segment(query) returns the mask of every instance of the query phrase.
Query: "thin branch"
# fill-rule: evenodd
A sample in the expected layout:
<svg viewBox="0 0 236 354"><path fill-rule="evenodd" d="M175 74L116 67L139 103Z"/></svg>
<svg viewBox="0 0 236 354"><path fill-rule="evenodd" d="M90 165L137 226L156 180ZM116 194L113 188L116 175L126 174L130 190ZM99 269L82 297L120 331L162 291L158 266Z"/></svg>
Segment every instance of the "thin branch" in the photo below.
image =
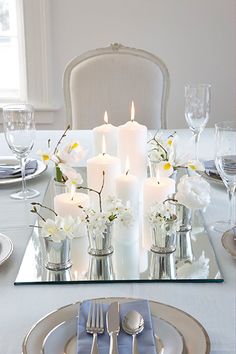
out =
<svg viewBox="0 0 236 354"><path fill-rule="evenodd" d="M70 125L68 125L66 129L63 133L61 137L55 147L53 154L57 154L56 153L58 149L58 147L63 139L66 135L67 131L70 129Z"/></svg>
<svg viewBox="0 0 236 354"><path fill-rule="evenodd" d="M105 182L105 171L102 171L103 178L102 183L100 190L101 191L98 191L94 189L87 187L82 186L78 186L77 189L89 190L87 191L92 192L93 192L98 194L99 202L99 208L101 213L102 211L102 201L101 194L103 190Z"/></svg>
<svg viewBox="0 0 236 354"><path fill-rule="evenodd" d="M32 210L31 211L32 213L36 213L45 223L46 221L46 219L39 214L36 207L34 206Z"/></svg>
<svg viewBox="0 0 236 354"><path fill-rule="evenodd" d="M40 203L36 202L32 202L31 205L37 205L52 212L52 214L53 212L55 216L58 216L58 214L52 209L48 207L43 205Z"/></svg>

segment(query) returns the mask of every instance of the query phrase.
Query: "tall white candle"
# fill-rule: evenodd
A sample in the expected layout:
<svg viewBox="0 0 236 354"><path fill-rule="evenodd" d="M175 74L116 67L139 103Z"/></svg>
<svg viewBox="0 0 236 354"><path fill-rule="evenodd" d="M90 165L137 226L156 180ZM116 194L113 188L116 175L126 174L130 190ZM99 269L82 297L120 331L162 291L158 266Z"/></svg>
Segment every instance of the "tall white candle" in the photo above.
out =
<svg viewBox="0 0 236 354"><path fill-rule="evenodd" d="M147 220L147 214L151 206L156 202L162 202L168 198L171 195L175 193L175 182L173 179L165 177L158 178L154 177L149 177L151 178L146 179L143 186L143 233L142 237L143 241L143 247L149 250L152 244L151 237L150 226Z"/></svg>
<svg viewBox="0 0 236 354"><path fill-rule="evenodd" d="M138 205L139 197L138 184L138 180L136 176L130 174L129 171L130 167L129 166L129 159L127 155L126 164L126 172L116 177L115 181L116 187L116 194L117 198L121 199L123 203L127 203L128 202L135 212L135 214L138 214Z"/></svg>
<svg viewBox="0 0 236 354"><path fill-rule="evenodd" d="M87 163L87 187L100 192L103 182L104 178L104 184L101 195L103 202L106 197L111 195L115 196L115 178L119 175L121 171L120 166L120 161L118 158L105 153L106 150L105 145L105 139L103 139L104 143L103 144L103 153L95 157L88 160ZM99 211L99 203L98 194L94 192L89 192L90 199L91 205L95 210Z"/></svg>
<svg viewBox="0 0 236 354"><path fill-rule="evenodd" d="M83 216L83 212L81 208L79 206L86 208L90 207L89 206L89 198L87 194L83 193L74 193L73 198L71 193L61 193L63 194L56 195L54 198L54 209L57 214L62 217L70 215L74 217L80 216L79 217Z"/></svg>
<svg viewBox="0 0 236 354"><path fill-rule="evenodd" d="M146 178L147 162L147 127L138 123L139 122L134 121L135 114L134 105L132 101L131 116L131 120L125 124L118 127L118 156L121 160L121 164L123 171L125 167L125 160L127 155L131 156L130 157L130 173L136 176L141 183Z"/></svg>
<svg viewBox="0 0 236 354"><path fill-rule="evenodd" d="M111 155L116 156L117 154L117 127L109 123L108 122L108 118L107 111L105 111L104 118L104 124L93 129L94 150L94 154L97 155L101 153L102 151L102 141L104 135L106 142L106 152Z"/></svg>

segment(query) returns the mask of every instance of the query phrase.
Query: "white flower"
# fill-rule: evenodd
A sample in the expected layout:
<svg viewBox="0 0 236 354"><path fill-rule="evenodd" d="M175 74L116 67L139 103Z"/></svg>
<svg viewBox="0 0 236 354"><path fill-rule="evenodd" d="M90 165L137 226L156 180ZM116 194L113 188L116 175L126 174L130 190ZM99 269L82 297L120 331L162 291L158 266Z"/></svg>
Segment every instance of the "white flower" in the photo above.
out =
<svg viewBox="0 0 236 354"><path fill-rule="evenodd" d="M205 169L204 165L199 161L197 160L191 160L187 162L186 167L188 167L190 170L195 171L204 171Z"/></svg>
<svg viewBox="0 0 236 354"><path fill-rule="evenodd" d="M210 197L210 187L209 183L197 175L195 176L189 177L185 175L181 178L179 183L177 187L177 192L175 196L179 203L184 205L190 209L199 209L206 208L210 202L211 198Z"/></svg>
<svg viewBox="0 0 236 354"><path fill-rule="evenodd" d="M59 163L59 159L53 154L48 150L47 151L39 150L38 149L37 153L40 157L43 162L47 165L48 165L50 161L55 162L53 163L57 164Z"/></svg>
<svg viewBox="0 0 236 354"><path fill-rule="evenodd" d="M81 220L79 217L74 218L70 215L67 215L69 216L59 218L59 224L61 229L69 239L73 239L74 237L78 235L78 232L80 228Z"/></svg>
<svg viewBox="0 0 236 354"><path fill-rule="evenodd" d="M127 208L124 208L120 209L117 219L117 221L124 225L125 227L129 227L134 221L134 218L133 213L131 208L125 207Z"/></svg>
<svg viewBox="0 0 236 354"><path fill-rule="evenodd" d="M170 164L174 167L178 167L180 166L185 167L191 159L192 143L192 139L188 140L190 141L180 143L180 139L178 135L176 134L175 133L170 149L169 158L168 160Z"/></svg>
<svg viewBox="0 0 236 354"><path fill-rule="evenodd" d="M148 211L147 215L147 219L150 224L153 225L163 225L167 222L172 221L176 221L176 215L172 213L172 212L169 208L167 203L162 203L156 202L156 203L152 205Z"/></svg>
<svg viewBox="0 0 236 354"><path fill-rule="evenodd" d="M159 174L159 177L168 177L172 175L174 171L174 169L172 165L167 161L162 161L158 163L156 167Z"/></svg>
<svg viewBox="0 0 236 354"><path fill-rule="evenodd" d="M83 183L83 179L81 175L73 168L64 164L60 163L58 166L60 169L62 173L67 179L66 183L67 187L71 188L72 185L76 186L81 184Z"/></svg>
<svg viewBox="0 0 236 354"><path fill-rule="evenodd" d="M66 237L66 236L63 230L61 229L60 224L61 221L59 217L56 217L55 220L49 219L45 220L47 221L42 224L42 236L46 238L49 237L54 241L56 242L60 242L60 241L65 239Z"/></svg>
<svg viewBox="0 0 236 354"><path fill-rule="evenodd" d="M66 164L70 166L72 166L78 163L85 155L85 151L82 147L78 141L72 141L61 148L63 149L58 149L57 154L58 159L59 157L60 162Z"/></svg>

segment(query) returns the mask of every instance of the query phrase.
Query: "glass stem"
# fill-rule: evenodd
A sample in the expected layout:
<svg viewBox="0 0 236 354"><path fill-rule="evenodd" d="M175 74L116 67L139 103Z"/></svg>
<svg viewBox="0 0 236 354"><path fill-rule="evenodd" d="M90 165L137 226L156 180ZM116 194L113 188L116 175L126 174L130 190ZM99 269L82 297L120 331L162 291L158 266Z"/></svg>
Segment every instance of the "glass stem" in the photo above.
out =
<svg viewBox="0 0 236 354"><path fill-rule="evenodd" d="M195 159L198 160L199 160L199 154L198 156L199 152L198 153L199 144L200 132L196 132L195 134L194 132L195 147Z"/></svg>
<svg viewBox="0 0 236 354"><path fill-rule="evenodd" d="M234 186L228 188L229 205L229 221L231 226L235 226L235 186L236 188L235 184Z"/></svg>
<svg viewBox="0 0 236 354"><path fill-rule="evenodd" d="M25 174L25 170L26 158L24 157L25 158L20 158L21 171L22 177L22 192L25 196L26 191L26 187Z"/></svg>

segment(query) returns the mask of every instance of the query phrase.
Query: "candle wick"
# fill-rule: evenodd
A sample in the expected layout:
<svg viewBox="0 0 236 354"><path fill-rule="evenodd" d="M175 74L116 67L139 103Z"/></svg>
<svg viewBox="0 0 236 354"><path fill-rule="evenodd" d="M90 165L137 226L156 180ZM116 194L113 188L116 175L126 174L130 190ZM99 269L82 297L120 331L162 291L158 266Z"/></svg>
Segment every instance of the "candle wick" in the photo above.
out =
<svg viewBox="0 0 236 354"><path fill-rule="evenodd" d="M104 152L102 154L104 157L106 153Z"/></svg>
<svg viewBox="0 0 236 354"><path fill-rule="evenodd" d="M160 184L160 181L157 181L158 184Z"/></svg>
<svg viewBox="0 0 236 354"><path fill-rule="evenodd" d="M129 168L126 172L126 174L127 176L129 172Z"/></svg>

